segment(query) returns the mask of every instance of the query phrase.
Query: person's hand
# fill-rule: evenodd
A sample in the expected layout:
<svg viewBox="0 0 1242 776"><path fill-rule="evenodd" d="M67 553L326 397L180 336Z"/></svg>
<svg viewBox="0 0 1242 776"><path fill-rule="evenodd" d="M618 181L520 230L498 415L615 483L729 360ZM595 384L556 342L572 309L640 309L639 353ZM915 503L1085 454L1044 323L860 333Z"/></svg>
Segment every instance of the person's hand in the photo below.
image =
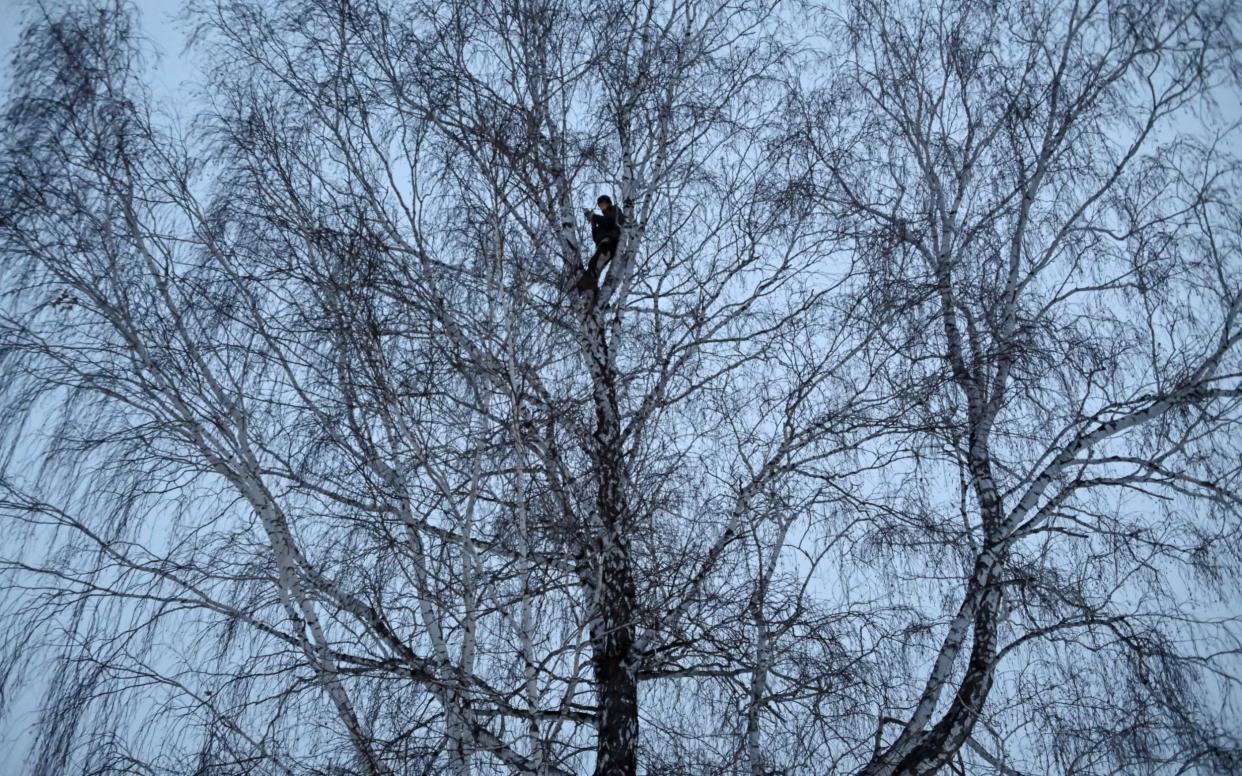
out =
<svg viewBox="0 0 1242 776"><path fill-rule="evenodd" d="M582 210L585 218L589 221L593 214L591 209L587 208Z"/></svg>

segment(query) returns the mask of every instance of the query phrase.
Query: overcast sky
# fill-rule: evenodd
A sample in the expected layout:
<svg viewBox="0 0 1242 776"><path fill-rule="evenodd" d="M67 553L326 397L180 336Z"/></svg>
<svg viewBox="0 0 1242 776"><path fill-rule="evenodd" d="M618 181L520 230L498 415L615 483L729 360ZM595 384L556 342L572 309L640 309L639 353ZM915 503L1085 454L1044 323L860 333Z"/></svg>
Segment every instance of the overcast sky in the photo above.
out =
<svg viewBox="0 0 1242 776"><path fill-rule="evenodd" d="M184 49L183 26L175 20L183 5L182 0L130 0L139 9L144 34L156 45L158 57L148 82L156 92L156 97L165 98L188 92L186 87L194 82L196 71ZM0 94L7 89L9 64L21 27L20 21L28 14L26 8L30 3L25 0L0 0ZM1217 98L1220 114L1212 124L1242 122L1242 90L1218 91ZM42 0L55 7L57 0ZM1235 142L1239 142L1240 133L1235 133Z"/></svg>
<svg viewBox="0 0 1242 776"><path fill-rule="evenodd" d="M184 37L174 19L182 4L180 0L134 0L134 5L140 10L143 32L157 47L159 58L153 65L147 81L155 91L157 99L166 105L176 103L178 94L187 92L186 85L194 80L195 71L184 51ZM7 775L21 772L23 759L31 742L31 725L34 721L35 682L21 696L26 702L16 701L0 728L0 774ZM29 3L24 0L0 0L0 102L7 97L11 60L24 20L29 18ZM46 0L54 7L58 0Z"/></svg>
<svg viewBox="0 0 1242 776"><path fill-rule="evenodd" d="M184 51L184 39L174 18L178 12L181 4L180 0L133 0L142 15L143 32L156 47L159 58L149 75L149 82L156 94L157 101L166 106L180 104L179 95L188 94L187 85L195 81L195 70ZM0 0L0 97L7 92L10 60L14 50L25 14L22 8L28 4L22 0ZM1236 89L1218 94L1222 118L1232 121L1242 120L1242 95ZM15 772L18 754L23 747L5 747L5 737L0 738L0 758L0 773ZM54 6L57 0L47 0Z"/></svg>
<svg viewBox="0 0 1242 776"><path fill-rule="evenodd" d="M182 5L181 0L131 0L132 4L140 10L143 33L155 44L160 57L151 74L150 83L156 90L165 92L165 96L173 96L192 80L195 72L184 52L184 38L174 17L179 13ZM29 2L25 0L0 0L0 75L3 79L3 88L7 89L10 62L24 19L29 18ZM58 0L44 0L49 5L55 7Z"/></svg>

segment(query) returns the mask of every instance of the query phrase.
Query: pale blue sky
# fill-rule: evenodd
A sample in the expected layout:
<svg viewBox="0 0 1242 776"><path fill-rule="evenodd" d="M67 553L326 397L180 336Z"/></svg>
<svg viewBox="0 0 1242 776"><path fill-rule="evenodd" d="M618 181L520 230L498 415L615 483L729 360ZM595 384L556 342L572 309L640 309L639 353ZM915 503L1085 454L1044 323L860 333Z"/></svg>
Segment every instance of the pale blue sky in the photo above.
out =
<svg viewBox="0 0 1242 776"><path fill-rule="evenodd" d="M183 50L183 38L174 19L180 10L181 0L133 0L141 14L144 34L157 46L159 57L149 76L149 81L161 106L172 107L185 104L189 90L187 86L195 80L195 69ZM20 29L24 0L0 0L0 99L6 91L9 63ZM23 727L20 711L13 723L0 730L0 773L16 773L25 743L5 738ZM1242 120L1242 93L1232 89L1217 94L1220 111L1219 120L1225 123ZM46 0L51 5L56 5L56 0Z"/></svg>
<svg viewBox="0 0 1242 776"><path fill-rule="evenodd" d="M149 81L154 88L165 93L159 96L171 96L184 89L185 83L193 80L195 71L184 51L184 37L174 19L182 8L182 0L131 0L132 4L139 9L144 33L156 46L160 55ZM18 39L22 22L29 12L27 0L0 0L0 76L6 89L11 55ZM55 7L59 4L56 0L43 0L48 6Z"/></svg>

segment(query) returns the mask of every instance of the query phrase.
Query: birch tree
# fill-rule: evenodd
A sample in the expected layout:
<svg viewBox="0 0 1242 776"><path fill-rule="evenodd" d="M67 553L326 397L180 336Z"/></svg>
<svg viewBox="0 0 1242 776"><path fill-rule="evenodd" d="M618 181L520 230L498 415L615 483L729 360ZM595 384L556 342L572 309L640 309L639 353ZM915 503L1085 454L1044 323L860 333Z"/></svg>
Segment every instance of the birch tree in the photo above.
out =
<svg viewBox="0 0 1242 776"><path fill-rule="evenodd" d="M1226 3L854 3L839 7L691 0L631 4L520 0L490 3L198 0L185 17L206 77L192 102L163 105L146 84L151 61L133 8L113 0L32 7L6 106L0 185L0 393L6 454L0 461L1 576L0 707L15 720L33 705L30 773L526 774L1220 772L1236 769L1239 265L1238 173L1228 140L1197 112L1235 81L1237 12ZM594 254L581 209L609 193L627 216L615 256Z"/></svg>
<svg viewBox="0 0 1242 776"><path fill-rule="evenodd" d="M1236 709L1227 698L1237 680L1236 650L1239 350L1238 170L1224 123L1200 120L1216 93L1236 87L1238 17L1229 3L1047 3L1021 4L858 2L831 24L848 48L830 85L802 103L792 141L804 156L807 190L831 212L865 259L871 285L859 298L883 330L883 357L905 365L884 374L885 390L919 396L899 435L917 463L892 479L910 494L893 518L876 523L890 549L895 592L928 613L888 651L892 668L913 680L878 697L873 746L861 774L932 773L954 765L982 772L1160 772L1164 767L1224 772L1237 767ZM941 593L949 608L911 591L924 584Z"/></svg>
<svg viewBox="0 0 1242 776"><path fill-rule="evenodd" d="M819 272L816 232L791 229L785 189L765 176L761 144L784 56L770 6L679 4L603 9L583 22L573 5L533 3L474 8L313 2L203 4L193 16L213 60L207 109L179 134L156 114L140 78L141 47L126 6L83 7L37 20L28 35L8 116L17 137L6 158L4 239L12 281L6 322L8 422L16 455L4 478L7 518L28 526L30 540L9 565L22 586L8 664L18 669L91 660L90 677L46 688L34 767L46 773L122 757L155 769L392 772L636 773L639 761L639 681L655 682L652 695L722 659L701 641L746 611L730 604L738 538L764 518L758 507L801 451L842 449L850 401L820 392L848 351L808 347L829 289L849 276L849 265ZM587 181L615 190L632 224L612 262L593 275L576 204L593 196ZM142 746L120 716L147 705L183 714L181 745ZM43 459L57 466L28 477L18 464ZM36 545L50 537L64 546L44 556ZM82 624L106 613L128 624ZM92 483L82 494L61 478Z"/></svg>

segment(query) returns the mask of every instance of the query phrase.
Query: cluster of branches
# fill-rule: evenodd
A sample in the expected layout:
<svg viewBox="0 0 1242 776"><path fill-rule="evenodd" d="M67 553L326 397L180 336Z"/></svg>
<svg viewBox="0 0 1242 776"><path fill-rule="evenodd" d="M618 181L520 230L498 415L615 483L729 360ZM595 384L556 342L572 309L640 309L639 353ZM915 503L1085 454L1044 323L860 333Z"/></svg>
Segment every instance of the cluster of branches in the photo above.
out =
<svg viewBox="0 0 1242 776"><path fill-rule="evenodd" d="M1242 374L1242 214L1232 129L1214 130L1213 98L1238 87L1238 11L1229 0L783 3L776 0L502 0L468 3L373 0L200 0L187 10L195 48L209 62L199 96L168 106L146 86L151 63L134 10L123 0L33 5L12 67L0 154L0 582L0 720L26 744L15 756L31 774L643 774L1208 773L1242 769L1238 691ZM593 257L579 210L603 191L623 205L627 223L614 255Z"/></svg>

